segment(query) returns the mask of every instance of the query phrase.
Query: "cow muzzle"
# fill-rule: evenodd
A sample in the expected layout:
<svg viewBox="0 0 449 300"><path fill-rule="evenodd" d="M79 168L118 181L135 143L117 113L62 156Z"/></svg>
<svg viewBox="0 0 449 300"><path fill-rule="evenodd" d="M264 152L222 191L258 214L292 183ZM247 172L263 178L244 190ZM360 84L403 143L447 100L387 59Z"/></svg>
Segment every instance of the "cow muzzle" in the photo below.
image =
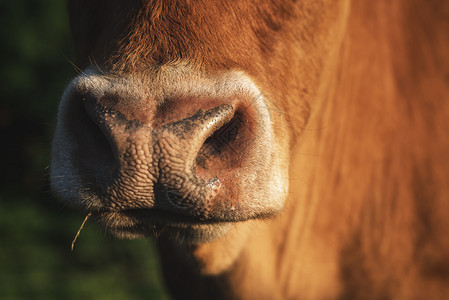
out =
<svg viewBox="0 0 449 300"><path fill-rule="evenodd" d="M234 118L235 110L231 105L223 104L204 111L199 108L192 116L164 124L158 127L128 119L121 113L112 108L106 107L91 99L87 99L85 103L86 112L97 126L107 143L102 148L110 147L111 151L106 152L113 156L109 160L110 166L104 165L104 170L113 170L107 175L103 174L95 179L106 193L114 196L110 205L116 208L125 208L133 207L137 204L142 207L153 207L170 210L178 213L193 212L200 217L206 217L205 209L216 196L221 187L220 174L226 171L219 168L226 167L226 152L238 150L241 145L234 144L238 131L243 134L241 120ZM239 139L245 138L239 135Z"/></svg>
<svg viewBox="0 0 449 300"><path fill-rule="evenodd" d="M67 89L60 106L57 128L53 146L52 185L57 194L66 201L95 214L109 228L128 228L153 224L204 224L241 221L274 215L281 210L287 190L286 157L282 157L272 126L272 116L266 102L257 88L247 77L239 73L218 78L183 76L155 75L135 76L108 76L88 72L74 79Z"/></svg>

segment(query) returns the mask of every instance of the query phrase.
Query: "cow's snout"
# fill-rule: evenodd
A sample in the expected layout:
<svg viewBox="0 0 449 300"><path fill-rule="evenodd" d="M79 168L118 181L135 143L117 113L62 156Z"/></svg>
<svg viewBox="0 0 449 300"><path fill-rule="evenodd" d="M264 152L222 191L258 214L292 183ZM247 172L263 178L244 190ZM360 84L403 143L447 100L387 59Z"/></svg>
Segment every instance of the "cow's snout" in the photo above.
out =
<svg viewBox="0 0 449 300"><path fill-rule="evenodd" d="M228 104L223 104L207 109L195 109L195 106L201 106L202 102L197 103L193 100L170 100L172 107L180 106L180 112L185 105L177 105L176 101L190 101L188 112L171 113L176 117L170 117L170 112L161 113L162 109L154 109L154 115L145 122L131 118L145 108L140 105L126 105L126 112L116 108L117 101L128 101L124 99L115 99L111 105L106 96L99 99L88 97L81 97L87 114L92 122L99 129L98 133L104 136L105 145L99 146L103 148L110 147L110 151L105 152L114 156L96 172L102 174L95 179L105 188L105 192L113 191L119 196L120 202L113 205L117 207L143 205L184 212L186 208L202 214L203 207L213 200L220 188L220 168L231 168L227 153L235 151L243 145L234 145L239 130L244 133L234 107ZM176 116L190 114L194 113L179 120ZM112 170L106 177L102 170ZM98 152L95 148L90 151ZM146 110L153 110L147 106ZM130 184L134 188L130 191ZM143 198L137 199L140 194ZM129 199L128 203L122 200Z"/></svg>
<svg viewBox="0 0 449 300"><path fill-rule="evenodd" d="M60 104L57 129L54 137L51 173L53 190L66 201L97 216L100 221L115 232L149 232L145 225L187 222L220 223L246 220L276 214L282 208L288 186L285 164L289 158L280 154L279 137L275 139L272 116L279 118L276 110L270 112L266 101L257 87L246 75L238 72L225 73L219 76L194 75L187 69L171 69L167 67L167 71L152 74L109 76L87 72L74 79L67 89Z"/></svg>

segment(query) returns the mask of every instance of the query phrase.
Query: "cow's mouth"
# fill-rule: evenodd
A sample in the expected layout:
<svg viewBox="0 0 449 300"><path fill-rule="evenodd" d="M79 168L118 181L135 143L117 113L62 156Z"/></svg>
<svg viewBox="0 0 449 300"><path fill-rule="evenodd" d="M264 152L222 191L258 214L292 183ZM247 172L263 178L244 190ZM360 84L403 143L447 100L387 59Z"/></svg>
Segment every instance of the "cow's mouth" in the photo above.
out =
<svg viewBox="0 0 449 300"><path fill-rule="evenodd" d="M114 235L120 238L138 238L151 236L156 237L163 235L178 243L185 244L195 244L209 242L219 238L226 234L232 227L232 222L225 222L213 220L203 221L187 215L181 215L158 209L128 209L130 210L95 212L91 213L93 220L104 227Z"/></svg>

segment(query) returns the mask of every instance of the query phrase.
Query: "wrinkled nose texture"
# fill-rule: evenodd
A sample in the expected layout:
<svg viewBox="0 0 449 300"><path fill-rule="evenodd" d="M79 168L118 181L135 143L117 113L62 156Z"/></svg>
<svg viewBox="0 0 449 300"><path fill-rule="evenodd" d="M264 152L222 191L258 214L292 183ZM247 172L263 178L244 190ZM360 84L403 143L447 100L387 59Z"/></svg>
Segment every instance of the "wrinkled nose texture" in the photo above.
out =
<svg viewBox="0 0 449 300"><path fill-rule="evenodd" d="M52 150L51 179L52 188L62 200L76 207L95 214L108 227L125 229L169 222L194 223L234 222L272 216L281 211L288 191L288 162L289 136L281 129L285 127L284 113L275 107L269 96L262 93L253 81L244 73L237 71L228 71L217 74L203 74L184 66L176 65L134 74L107 74L91 68L73 80L64 92L58 111L58 120Z"/></svg>
<svg viewBox="0 0 449 300"><path fill-rule="evenodd" d="M120 208L127 206L134 208L143 207L153 207L183 213L190 213L195 212L199 217L207 215L208 203L213 200L219 191L221 184L219 175L205 165L204 160L222 151L223 146L230 141L229 134L219 134L226 131L226 126L233 118L235 111L231 105L223 104L205 110L199 109L191 115L178 120L171 120L167 123L155 126L158 122L154 119L146 123L136 120L127 118L124 113L95 99L86 99L84 104L86 112L93 122L98 127L108 143L112 153L114 166L104 166L114 170L110 178L102 178L106 193L118 200L111 205Z"/></svg>

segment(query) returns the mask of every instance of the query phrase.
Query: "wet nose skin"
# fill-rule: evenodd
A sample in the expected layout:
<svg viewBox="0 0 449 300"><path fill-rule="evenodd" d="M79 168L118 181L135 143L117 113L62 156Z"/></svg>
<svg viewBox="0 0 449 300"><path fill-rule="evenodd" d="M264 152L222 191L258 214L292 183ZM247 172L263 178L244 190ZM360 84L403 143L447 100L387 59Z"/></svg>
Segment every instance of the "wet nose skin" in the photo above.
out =
<svg viewBox="0 0 449 300"><path fill-rule="evenodd" d="M51 177L52 189L64 202L82 210L93 213L97 221L119 236L144 236L151 233L153 226L178 224L207 223L239 222L251 219L270 217L281 211L288 189L288 156L279 153L285 153L286 137L282 132L276 132L272 124L283 124L283 116L278 109L269 110L269 103L249 77L238 71L226 72L214 75L196 73L181 65L147 73L111 75L101 73L97 70L88 70L73 80L67 88L61 101L52 152Z"/></svg>
<svg viewBox="0 0 449 300"><path fill-rule="evenodd" d="M102 184L107 187L106 193L115 194L120 201L114 204L117 208L123 205L123 199L133 198L135 202L180 213L195 213L199 216L205 214L204 210L217 194L221 185L220 179L215 169L211 170L204 163L209 157L224 150L231 140L224 138L213 133L226 131L226 126L233 118L235 111L231 105L224 104L205 110L199 109L194 115L155 127L156 120L147 124L134 120L128 120L121 112L106 106L93 99L87 98L85 102L85 108L88 115L104 135L110 146L114 157L115 166L108 166L116 170L110 181ZM144 199L134 199L140 197ZM133 190L129 191L130 186Z"/></svg>

